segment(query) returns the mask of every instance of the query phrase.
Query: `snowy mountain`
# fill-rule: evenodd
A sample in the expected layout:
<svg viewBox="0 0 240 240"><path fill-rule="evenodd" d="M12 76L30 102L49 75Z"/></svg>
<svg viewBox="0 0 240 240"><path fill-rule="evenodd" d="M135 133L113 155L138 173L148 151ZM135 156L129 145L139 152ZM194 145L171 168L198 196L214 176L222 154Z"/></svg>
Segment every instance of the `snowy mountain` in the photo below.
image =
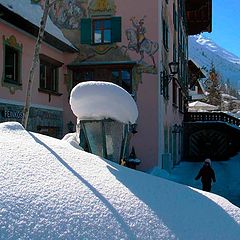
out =
<svg viewBox="0 0 240 240"><path fill-rule="evenodd" d="M210 39L205 37L201 35L197 35L193 36L190 36L188 40L189 42L189 59L191 59L208 72L211 66L212 62L218 74L220 74L222 82L227 82L228 78L232 86L238 90L240 89L240 58L219 46Z"/></svg>

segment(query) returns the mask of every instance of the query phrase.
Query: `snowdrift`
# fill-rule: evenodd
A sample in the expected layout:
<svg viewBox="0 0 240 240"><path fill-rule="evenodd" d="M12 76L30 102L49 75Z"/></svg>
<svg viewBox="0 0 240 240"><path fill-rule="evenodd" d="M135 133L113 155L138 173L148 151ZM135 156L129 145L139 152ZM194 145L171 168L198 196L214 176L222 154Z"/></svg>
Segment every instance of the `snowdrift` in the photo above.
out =
<svg viewBox="0 0 240 240"><path fill-rule="evenodd" d="M68 142L35 133L25 131L19 123L9 122L0 124L0 239L168 239L182 239L186 240L213 239L239 239L240 233L240 210L224 198L144 173L123 167L73 147Z"/></svg>

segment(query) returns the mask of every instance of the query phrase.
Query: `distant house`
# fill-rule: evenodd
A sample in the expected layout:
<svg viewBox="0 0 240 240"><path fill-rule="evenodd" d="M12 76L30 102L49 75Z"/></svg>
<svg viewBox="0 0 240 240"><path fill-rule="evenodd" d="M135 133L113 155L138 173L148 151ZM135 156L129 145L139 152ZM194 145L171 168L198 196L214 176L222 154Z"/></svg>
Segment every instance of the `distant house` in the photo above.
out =
<svg viewBox="0 0 240 240"><path fill-rule="evenodd" d="M206 82L207 74L194 60L190 59L188 61L188 76L189 80L188 84L189 84L188 90L190 99L188 100L190 101L194 101L201 100L205 98L207 94L207 90L206 87L208 87L204 84L205 80Z"/></svg>

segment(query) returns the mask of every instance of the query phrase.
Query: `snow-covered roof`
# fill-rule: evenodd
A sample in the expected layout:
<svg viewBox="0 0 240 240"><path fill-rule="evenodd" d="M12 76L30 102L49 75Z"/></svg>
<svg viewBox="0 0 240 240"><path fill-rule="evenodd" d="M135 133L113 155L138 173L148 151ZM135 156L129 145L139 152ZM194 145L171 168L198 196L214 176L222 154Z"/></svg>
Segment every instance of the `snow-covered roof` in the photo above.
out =
<svg viewBox="0 0 240 240"><path fill-rule="evenodd" d="M237 98L231 95L224 93L222 93L221 96L226 99L233 100L237 100Z"/></svg>
<svg viewBox="0 0 240 240"><path fill-rule="evenodd" d="M73 147L69 143L43 135L26 131L19 123L13 122L0 123L0 233L1 239L132 239L152 239L167 240L182 239L187 240L214 239L223 240L227 239L238 240L240 235L240 212L238 208L222 197L144 173L124 167Z"/></svg>
<svg viewBox="0 0 240 240"><path fill-rule="evenodd" d="M0 0L0 4L7 8L11 11L19 15L36 26L39 27L41 18L43 14L43 10L40 4L33 4L32 5L31 0ZM66 38L64 36L61 30L53 23L49 17L48 17L45 29L46 33L47 32L72 48L75 48L70 41Z"/></svg>
<svg viewBox="0 0 240 240"><path fill-rule="evenodd" d="M123 123L135 123L137 119L138 115L138 111L137 106L134 100L130 94L125 90L119 86L115 84L107 82L95 81L89 81L87 82L80 83L73 88L70 95L70 102L71 108L76 117L80 120L99 120L111 118L111 119L116 120Z"/></svg>

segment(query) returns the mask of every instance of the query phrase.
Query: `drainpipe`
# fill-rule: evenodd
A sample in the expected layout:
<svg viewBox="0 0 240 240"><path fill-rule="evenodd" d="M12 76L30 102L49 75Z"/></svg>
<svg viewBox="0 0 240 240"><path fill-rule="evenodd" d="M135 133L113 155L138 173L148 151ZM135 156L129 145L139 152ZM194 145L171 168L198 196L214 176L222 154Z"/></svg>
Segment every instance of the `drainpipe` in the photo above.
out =
<svg viewBox="0 0 240 240"><path fill-rule="evenodd" d="M164 106L163 95L161 95L160 82L160 72L163 71L163 67L162 65L163 61L162 56L162 36L163 32L162 25L162 2L164 1L158 1L158 25L159 23L158 30L158 41L159 45L158 58L158 83L158 167L162 168L162 157L164 146L163 131L164 110Z"/></svg>

